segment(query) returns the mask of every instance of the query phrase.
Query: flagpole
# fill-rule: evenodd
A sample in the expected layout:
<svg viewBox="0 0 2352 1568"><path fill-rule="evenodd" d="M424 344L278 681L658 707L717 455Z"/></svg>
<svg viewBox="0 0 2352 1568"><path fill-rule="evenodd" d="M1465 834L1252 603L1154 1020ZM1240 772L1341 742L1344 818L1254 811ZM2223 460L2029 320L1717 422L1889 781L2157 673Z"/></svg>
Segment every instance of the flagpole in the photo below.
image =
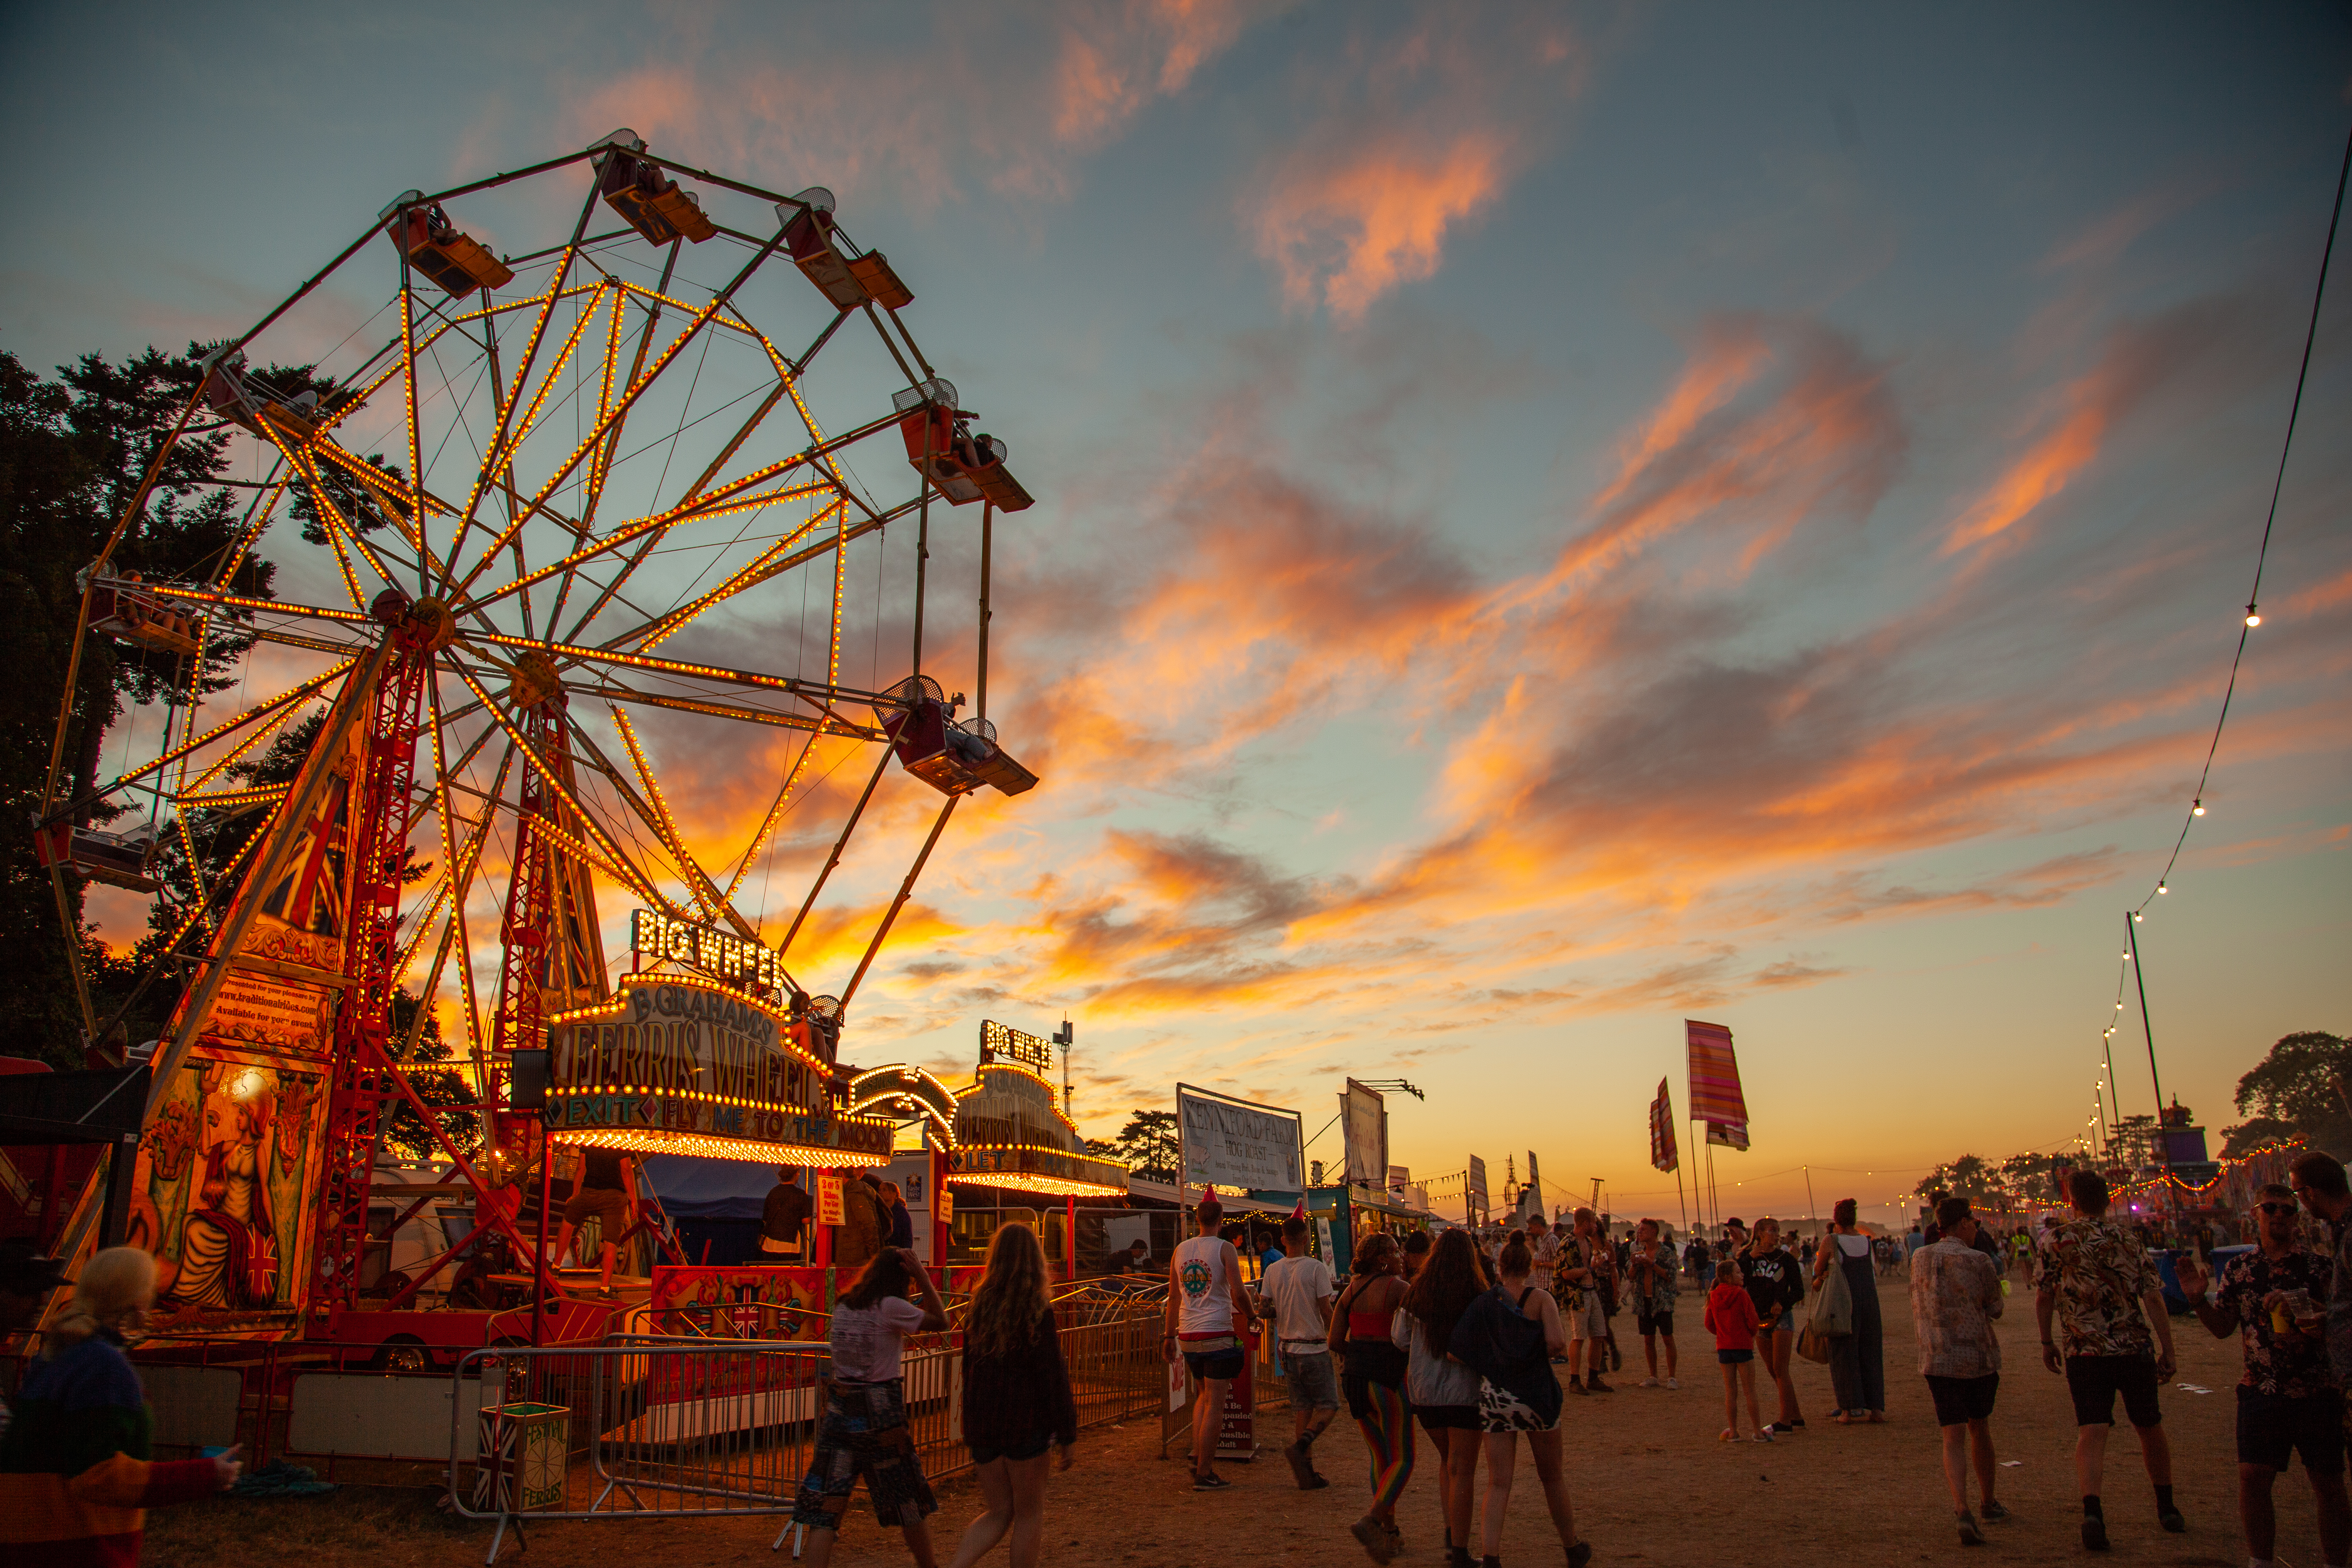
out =
<svg viewBox="0 0 2352 1568"><path fill-rule="evenodd" d="M1689 1232L1688 1208L1683 1194L1683 1184L1680 1180L1679 1161L1677 1160L1675 1173L1676 1176L1677 1185L1678 1209L1681 1215L1683 1228L1687 1241Z"/></svg>

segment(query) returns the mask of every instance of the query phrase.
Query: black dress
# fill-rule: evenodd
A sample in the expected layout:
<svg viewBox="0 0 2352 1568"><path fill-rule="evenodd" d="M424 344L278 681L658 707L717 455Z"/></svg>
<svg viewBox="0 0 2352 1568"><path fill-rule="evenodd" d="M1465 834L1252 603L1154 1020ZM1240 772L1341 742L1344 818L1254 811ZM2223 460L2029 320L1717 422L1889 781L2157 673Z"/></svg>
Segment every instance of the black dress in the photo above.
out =
<svg viewBox="0 0 2352 1568"><path fill-rule="evenodd" d="M1883 1356L1883 1325L1874 1269L1867 1248L1859 1258L1849 1254L1843 1245L1844 1237L1833 1233L1824 1244L1834 1247L1853 1302L1853 1333L1831 1339L1831 1368L1838 1407L1849 1415L1885 1409Z"/></svg>

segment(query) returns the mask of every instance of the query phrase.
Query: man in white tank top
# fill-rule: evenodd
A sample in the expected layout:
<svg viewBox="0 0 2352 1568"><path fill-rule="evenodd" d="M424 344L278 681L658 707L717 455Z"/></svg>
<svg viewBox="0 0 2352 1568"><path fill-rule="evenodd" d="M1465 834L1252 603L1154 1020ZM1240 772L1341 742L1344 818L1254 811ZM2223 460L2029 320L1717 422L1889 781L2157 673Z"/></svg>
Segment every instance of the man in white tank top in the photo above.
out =
<svg viewBox="0 0 2352 1568"><path fill-rule="evenodd" d="M1242 1370L1245 1352L1236 1326L1252 1319L1236 1249L1217 1235L1223 1210L1211 1188L1195 1209L1197 1234L1176 1247L1171 1258L1168 1319L1163 1352L1171 1362L1181 1351L1189 1373L1202 1381L1193 1413L1192 1468L1195 1490L1215 1490L1231 1485L1214 1473L1213 1463L1227 1390Z"/></svg>

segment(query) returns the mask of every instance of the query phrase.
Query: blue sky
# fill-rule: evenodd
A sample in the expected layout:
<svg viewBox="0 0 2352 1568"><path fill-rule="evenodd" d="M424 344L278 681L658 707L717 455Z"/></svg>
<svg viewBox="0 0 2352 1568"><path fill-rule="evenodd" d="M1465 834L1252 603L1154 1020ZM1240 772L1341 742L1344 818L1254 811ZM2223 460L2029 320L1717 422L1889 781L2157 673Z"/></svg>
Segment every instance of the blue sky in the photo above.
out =
<svg viewBox="0 0 2352 1568"><path fill-rule="evenodd" d="M42 200L0 238L0 344L35 366L242 331L400 192L522 166L626 123L679 159L785 192L825 184L859 242L886 251L919 297L907 317L1041 504L999 525L991 717L1045 785L962 811L852 1019L852 1058L968 1064L978 1019L1079 1023L1080 1120L1097 1133L1183 1079L1327 1117L1342 1075L1410 1077L1430 1098L1394 1108L1395 1159L1425 1174L1534 1148L1555 1180L1597 1175L1650 1208L1643 1108L1692 1015L1735 1027L1755 1120L1753 1206L1801 1205L1791 1166L1874 1173L2060 1143L2087 1115L2126 908L2152 887L2196 781L2253 563L2352 101L2352 32L2341 9L1776 10L1137 3L1005 6L240 9L233 20L139 5L8 15L4 116ZM2218 1130L2235 1079L2282 1032L2347 1026L2347 659L2352 659L2348 321L2339 292L2323 320L2250 654L2202 821L2142 934L2163 1083ZM776 751L648 721L646 739L688 833L740 837L783 765ZM895 778L845 867L816 971L854 963L853 917L887 898L931 807ZM845 681L889 681L905 620L906 540L845 638ZM974 531L961 511L933 542L940 659L969 670ZM289 325L285 357L322 353L385 301L383 265L340 278ZM770 658L802 608L798 584L733 603L706 645ZM892 376L872 352L811 376L810 399L836 427L866 416ZM807 884L850 766L777 839L770 898ZM505 193L456 215L511 251L573 209ZM273 534L289 591L331 583L331 563ZM2133 1046L2123 1109L2150 1104L2135 1004ZM611 952L630 900L604 900Z"/></svg>

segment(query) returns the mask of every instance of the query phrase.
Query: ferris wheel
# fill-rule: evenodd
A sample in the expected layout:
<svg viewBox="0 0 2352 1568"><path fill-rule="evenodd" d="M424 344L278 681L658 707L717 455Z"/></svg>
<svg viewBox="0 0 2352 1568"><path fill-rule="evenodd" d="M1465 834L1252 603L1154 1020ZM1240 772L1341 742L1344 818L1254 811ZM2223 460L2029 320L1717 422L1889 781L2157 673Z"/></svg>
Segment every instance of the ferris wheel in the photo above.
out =
<svg viewBox="0 0 2352 1568"><path fill-rule="evenodd" d="M289 1050L312 1029L339 1107L330 1142L362 1135L415 1031L437 1010L493 1109L504 1105L511 1051L544 1039L549 1019L607 992L602 901L634 904L660 954L683 951L792 1012L831 1060L845 1011L962 795L1034 785L987 722L987 563L994 515L1033 503L907 325L913 293L883 255L853 243L823 187L784 195L676 162L624 129L573 154L436 194L404 192L340 255L205 367L170 440L226 436L236 532L205 574L168 582L113 571L109 558L148 500L144 486L86 576L82 633L173 664L179 696L148 754L79 796L58 782L77 720L69 679L37 844L54 879L79 876L167 899L159 958L185 985L156 1058L157 1096L200 1032ZM800 973L793 946L893 758L944 800L849 974ZM977 508L982 568L973 716L924 668L924 601L931 534L953 508ZM721 772L759 797L731 834L688 826L673 809L681 772L702 782ZM773 847L784 826L832 849L795 898L772 900ZM277 596L251 591L250 562L273 527ZM148 828L109 833L91 821L97 801L134 807ZM837 768L835 816L818 832L799 814ZM404 1040L391 1037L389 1000L403 989L422 997ZM223 649L236 649L246 701L215 696ZM911 644L883 650L881 626L912 605ZM257 777L257 761L295 747L293 776ZM85 985L80 1002L94 1041L109 1032Z"/></svg>

